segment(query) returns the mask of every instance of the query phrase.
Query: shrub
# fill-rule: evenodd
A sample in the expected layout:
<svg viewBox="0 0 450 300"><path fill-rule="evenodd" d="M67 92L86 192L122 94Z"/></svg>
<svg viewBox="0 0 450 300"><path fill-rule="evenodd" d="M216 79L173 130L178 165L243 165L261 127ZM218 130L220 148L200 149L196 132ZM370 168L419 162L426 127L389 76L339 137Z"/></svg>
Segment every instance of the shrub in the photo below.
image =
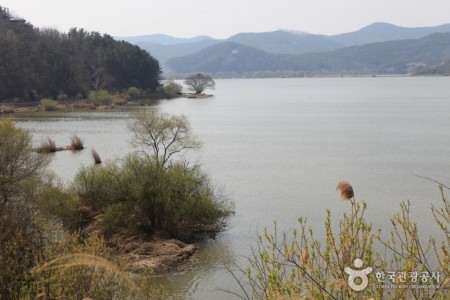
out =
<svg viewBox="0 0 450 300"><path fill-rule="evenodd" d="M156 160L136 155L130 155L122 163L110 162L105 166L84 168L76 175L74 189L83 203L104 214L103 229L111 234L125 227L134 231L139 230L149 233L156 231L164 231L177 238L188 240L197 232L211 231L216 232L222 230L224 218L231 212L229 204L214 190L207 177L198 166L188 167L184 164L175 163L161 171Z"/></svg>
<svg viewBox="0 0 450 300"><path fill-rule="evenodd" d="M106 237L110 237L115 234L127 229L136 229L137 227L130 213L132 210L129 203L118 203L107 206L104 213L102 214L101 219L99 225Z"/></svg>
<svg viewBox="0 0 450 300"><path fill-rule="evenodd" d="M39 186L37 195L35 201L41 213L45 214L46 218L55 220L62 223L67 228L75 229L80 222L81 213L79 215L80 202L77 195L65 190L62 183L56 181L53 175L49 175L43 182L41 186Z"/></svg>
<svg viewBox="0 0 450 300"><path fill-rule="evenodd" d="M115 178L116 172L116 164L114 161L96 168L90 167L81 167L78 171L72 184L72 191L78 195L82 203L87 206L92 208L95 211L102 211L109 204L113 204L116 202L116 198L120 195L116 194L118 189L117 187L120 183L119 178Z"/></svg>
<svg viewBox="0 0 450 300"><path fill-rule="evenodd" d="M57 100L60 101L66 101L70 98L69 97L66 93L62 92L57 96Z"/></svg>
<svg viewBox="0 0 450 300"><path fill-rule="evenodd" d="M85 95L81 93L77 93L75 97L76 100L80 100L85 98Z"/></svg>
<svg viewBox="0 0 450 300"><path fill-rule="evenodd" d="M95 105L96 106L104 105L108 105L112 103L112 96L105 90L100 90L96 91L93 91L89 92L88 98L89 102Z"/></svg>
<svg viewBox="0 0 450 300"><path fill-rule="evenodd" d="M139 96L144 92L140 89L135 87L130 87L129 89L128 87L127 94L131 99L135 97Z"/></svg>
<svg viewBox="0 0 450 300"><path fill-rule="evenodd" d="M432 207L432 212L443 236L443 243L438 243L434 237L430 236L427 244L422 244L425 240L419 236L416 224L410 219L410 204L406 202L401 203L401 212L395 215L391 220L394 227L387 242L380 235L381 229L375 233L365 217L366 204L350 199L350 211L342 216L338 227L332 226L331 214L328 209L325 224L325 236L319 240L303 218L299 218L299 229L294 229L291 234L285 233L279 234L276 229L271 233L266 230L258 238L258 245L249 259L250 269L238 271L246 278L246 282L239 282L244 294L241 298L254 299L370 299L448 299L448 279L445 283L442 278L449 278L450 238L448 228L450 220L450 205L444 194L441 185L442 201L442 208ZM441 282L435 279L430 279L428 285L423 288L402 288L402 285L415 284L409 277L402 281L397 278L385 281L385 285L397 284L397 287L384 289L375 277L375 270L386 274L390 271L403 272L427 272L438 271L441 275ZM356 292L348 286L348 276L344 271L346 267L353 268L356 257L364 261L364 267L372 267L373 273L366 289ZM381 254L374 251L380 245L373 245L376 240L386 247ZM250 288L250 292L242 287L247 284ZM443 288L433 288L440 284ZM391 252L391 259L386 255ZM236 279L239 274L233 274Z"/></svg>
<svg viewBox="0 0 450 300"><path fill-rule="evenodd" d="M166 97L170 99L178 96L181 95L182 90L182 86L172 80L167 80L169 81L166 81L163 87L163 91Z"/></svg>
<svg viewBox="0 0 450 300"><path fill-rule="evenodd" d="M0 267L0 299L21 299L20 294L23 285L27 283L29 279L28 270L34 256L32 252L39 241L36 234L40 229L35 220L35 206L34 201L38 184L46 166L49 162L48 157L35 153L32 148L31 141L31 134L27 131L16 127L12 118L0 119Z"/></svg>
<svg viewBox="0 0 450 300"><path fill-rule="evenodd" d="M54 111L58 109L58 101L57 101L50 99L41 99L40 102L41 107L46 111Z"/></svg>

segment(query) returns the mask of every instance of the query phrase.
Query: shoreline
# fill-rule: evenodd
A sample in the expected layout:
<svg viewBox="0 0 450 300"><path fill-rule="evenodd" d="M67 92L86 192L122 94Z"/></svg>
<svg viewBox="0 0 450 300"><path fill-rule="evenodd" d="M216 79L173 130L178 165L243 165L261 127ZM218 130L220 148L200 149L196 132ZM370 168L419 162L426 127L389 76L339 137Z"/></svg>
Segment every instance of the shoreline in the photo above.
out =
<svg viewBox="0 0 450 300"><path fill-rule="evenodd" d="M171 100L169 99L149 99L129 100L123 96L119 96L114 98L111 104L97 106L91 103L86 99L78 100L62 101L53 109L49 110L41 106L39 102L19 103L14 103L0 102L0 116L5 115L10 115L18 113L34 113L43 112L47 113L58 112L73 111L106 110L115 109L115 108L124 106L145 106L150 104L153 102L163 100ZM213 97L215 95L209 94L198 94L200 95L186 93L177 98L202 99Z"/></svg>
<svg viewBox="0 0 450 300"><path fill-rule="evenodd" d="M199 249L198 243L185 243L177 239L169 238L164 238L157 235L148 238L135 234L128 234L124 232L110 238L109 244L111 248L116 250L119 254L124 255L131 261L131 273L140 274L150 274L153 276L178 273L192 269L200 263L200 259L195 255Z"/></svg>

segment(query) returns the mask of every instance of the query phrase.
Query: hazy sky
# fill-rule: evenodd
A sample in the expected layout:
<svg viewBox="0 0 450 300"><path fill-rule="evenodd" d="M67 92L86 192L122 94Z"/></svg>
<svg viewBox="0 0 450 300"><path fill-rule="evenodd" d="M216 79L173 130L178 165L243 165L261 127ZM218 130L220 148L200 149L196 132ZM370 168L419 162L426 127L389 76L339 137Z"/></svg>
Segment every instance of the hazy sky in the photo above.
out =
<svg viewBox="0 0 450 300"><path fill-rule="evenodd" d="M164 33L180 37L188 37L203 34L218 38L225 38L240 32L254 32L271 31L279 29L289 29L320 34L334 34L353 31L375 22L387 22L406 27L432 26L450 22L450 0L277 0L270 1L262 0L95 0L0 0L0 5L8 8L14 13L26 19L34 25L40 27L53 27L65 32L72 27L77 27L117 36Z"/></svg>

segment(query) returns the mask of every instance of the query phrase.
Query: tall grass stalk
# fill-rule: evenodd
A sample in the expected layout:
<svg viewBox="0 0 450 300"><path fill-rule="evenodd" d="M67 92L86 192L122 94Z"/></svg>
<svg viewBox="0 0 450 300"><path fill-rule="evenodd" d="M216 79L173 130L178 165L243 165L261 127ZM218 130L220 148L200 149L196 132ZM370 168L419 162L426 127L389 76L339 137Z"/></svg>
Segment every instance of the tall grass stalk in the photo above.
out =
<svg viewBox="0 0 450 300"><path fill-rule="evenodd" d="M48 262L36 267L31 270L31 274L36 275L43 272L51 272L52 276L49 280L54 279L69 273L71 269L82 268L84 267L96 270L98 272L101 270L108 273L122 285L132 293L136 293L137 287L134 282L130 279L129 274L124 272L114 263L100 256L83 253L72 253L60 256Z"/></svg>

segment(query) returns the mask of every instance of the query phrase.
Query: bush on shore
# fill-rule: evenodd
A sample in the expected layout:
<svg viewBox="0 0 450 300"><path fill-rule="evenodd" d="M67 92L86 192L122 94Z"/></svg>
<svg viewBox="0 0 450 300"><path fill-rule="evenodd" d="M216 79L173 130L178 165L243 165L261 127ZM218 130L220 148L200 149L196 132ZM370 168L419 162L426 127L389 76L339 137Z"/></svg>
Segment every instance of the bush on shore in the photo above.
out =
<svg viewBox="0 0 450 300"><path fill-rule="evenodd" d="M98 90L97 91L93 91L89 92L88 97L88 102L94 104L95 106L106 105L110 105L112 102L112 97L107 90Z"/></svg>
<svg viewBox="0 0 450 300"><path fill-rule="evenodd" d="M163 91L166 97L170 99L181 95L182 93L182 86L174 81L172 80L168 80L164 83L163 87Z"/></svg>
<svg viewBox="0 0 450 300"><path fill-rule="evenodd" d="M54 111L58 109L59 102L55 100L49 99L45 98L47 99L41 99L40 102L40 106L46 111Z"/></svg>
<svg viewBox="0 0 450 300"><path fill-rule="evenodd" d="M102 166L83 167L76 175L73 186L74 193L78 195L82 204L92 208L94 214L99 213L103 214L100 224L104 232L109 235L125 230L136 231L151 233L158 231L163 231L174 237L188 242L196 233L204 231L220 231L223 227L225 218L231 211L230 205L212 186L208 177L196 166L190 167L182 163L175 163L161 170L156 159L151 159L135 154L127 157L121 162L109 162Z"/></svg>

